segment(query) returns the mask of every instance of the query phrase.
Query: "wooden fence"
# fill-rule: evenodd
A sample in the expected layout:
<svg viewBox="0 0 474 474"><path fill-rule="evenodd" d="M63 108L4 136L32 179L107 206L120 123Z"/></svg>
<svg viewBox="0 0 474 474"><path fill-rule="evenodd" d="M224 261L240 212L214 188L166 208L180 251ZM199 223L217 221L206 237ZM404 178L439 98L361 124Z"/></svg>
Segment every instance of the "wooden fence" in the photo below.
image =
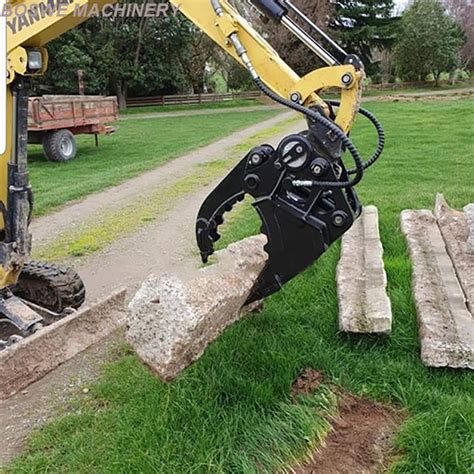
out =
<svg viewBox="0 0 474 474"><path fill-rule="evenodd" d="M248 91L250 92L236 93L204 94L178 95L160 96L151 97L131 98L127 99L127 107L130 108L136 107L157 106L190 105L225 102L237 100L261 99L265 97L260 91ZM433 86L433 83L396 83L394 84L378 84L380 85L371 84L365 87L365 90L390 90L414 87L420 88ZM466 87L473 86L473 80L461 81L466 83ZM440 81L440 84L448 84L448 81Z"/></svg>
<svg viewBox="0 0 474 474"><path fill-rule="evenodd" d="M250 92L236 93L208 94L176 95L136 98L131 98L127 99L127 108L149 106L191 105L224 102L236 100L253 99L258 99L262 97L262 93L258 91L248 91Z"/></svg>

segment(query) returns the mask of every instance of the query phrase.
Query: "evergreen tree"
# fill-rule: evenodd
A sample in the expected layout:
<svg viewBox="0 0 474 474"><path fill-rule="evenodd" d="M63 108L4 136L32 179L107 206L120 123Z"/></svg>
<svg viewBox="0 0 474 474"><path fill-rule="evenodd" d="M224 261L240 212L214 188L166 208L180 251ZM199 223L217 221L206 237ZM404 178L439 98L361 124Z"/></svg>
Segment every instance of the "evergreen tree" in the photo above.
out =
<svg viewBox="0 0 474 474"><path fill-rule="evenodd" d="M357 54L363 62L368 74L372 75L378 72L378 62L374 59L376 51L382 51L391 47L394 42L398 19L392 16L394 5L394 0L334 0L334 15L329 27L337 32L339 41L349 53Z"/></svg>
<svg viewBox="0 0 474 474"><path fill-rule="evenodd" d="M460 64L460 50L465 39L459 27L446 12L438 0L415 0L408 10L403 14L401 27L395 50L395 61L398 74L402 79L412 81L423 81L431 73L437 83L442 72L453 72Z"/></svg>

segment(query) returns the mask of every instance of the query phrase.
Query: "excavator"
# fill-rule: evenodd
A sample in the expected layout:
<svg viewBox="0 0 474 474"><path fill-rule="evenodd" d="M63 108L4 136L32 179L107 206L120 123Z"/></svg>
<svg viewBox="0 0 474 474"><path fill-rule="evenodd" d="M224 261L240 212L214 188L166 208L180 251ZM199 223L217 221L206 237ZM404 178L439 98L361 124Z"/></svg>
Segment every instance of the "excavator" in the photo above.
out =
<svg viewBox="0 0 474 474"><path fill-rule="evenodd" d="M365 68L356 55L348 53L290 0L248 0L265 21L272 21L276 27L286 28L324 65L301 77L285 63L274 49L229 0L170 0L170 3L248 70L257 88L271 100L300 114L306 119L307 128L301 132L284 137L276 148L265 143L252 149L209 195L200 208L196 222L196 239L204 263L212 255L225 214L247 195L251 196L267 239L268 262L249 298L248 303L270 296L313 263L353 225L363 209L354 188L362 180L365 170L376 162L384 148L384 130L374 115L360 106ZM86 20L83 7L103 8L115 2L107 0L0 0L0 40L5 70L0 76L1 101L0 172L0 324L14 329L11 333L0 337L0 347L5 347L37 331L44 325L80 308L85 299L85 287L79 275L71 268L30 260L32 242L29 227L33 210L33 194L28 178L27 139L28 87L31 78L44 74L48 65L47 43ZM375 127L378 139L373 155L365 162L349 136L358 113L364 115ZM324 100L323 93L328 90L337 91L338 100Z"/></svg>

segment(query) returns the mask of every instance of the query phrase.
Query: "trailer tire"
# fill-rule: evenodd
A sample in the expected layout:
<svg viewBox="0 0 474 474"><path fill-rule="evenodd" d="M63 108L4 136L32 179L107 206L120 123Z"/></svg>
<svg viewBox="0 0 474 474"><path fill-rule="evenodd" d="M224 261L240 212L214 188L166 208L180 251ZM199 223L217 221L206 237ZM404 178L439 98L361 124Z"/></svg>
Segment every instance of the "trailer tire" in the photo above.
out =
<svg viewBox="0 0 474 474"><path fill-rule="evenodd" d="M71 161L76 157L77 151L77 146L75 137L71 131L67 129L60 129L47 133L44 138L43 143L44 152L48 160L54 162L64 162Z"/></svg>

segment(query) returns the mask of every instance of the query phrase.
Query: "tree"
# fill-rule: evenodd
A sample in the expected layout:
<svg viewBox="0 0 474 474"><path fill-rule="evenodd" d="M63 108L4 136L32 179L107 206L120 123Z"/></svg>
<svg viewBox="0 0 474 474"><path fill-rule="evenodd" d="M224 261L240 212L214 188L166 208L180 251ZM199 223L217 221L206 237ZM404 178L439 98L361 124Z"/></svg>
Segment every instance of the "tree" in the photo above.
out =
<svg viewBox="0 0 474 474"><path fill-rule="evenodd" d="M191 87L193 93L198 94L206 92L206 88L210 74L208 67L211 60L215 57L216 47L215 43L206 35L190 22L185 23L187 24L183 24L182 34L185 39L186 47L176 49L176 55L188 83Z"/></svg>
<svg viewBox="0 0 474 474"><path fill-rule="evenodd" d="M49 44L50 62L47 74L36 87L36 91L45 91L58 94L77 94L77 68L85 71L86 94L114 94L118 96L120 106L125 107L127 95L141 96L176 93L188 88L186 79L183 69L176 56L176 52L187 49L191 40L191 36L181 33L189 29L189 21L181 15L176 16L170 15L166 18L128 17L93 17L77 28L63 35Z"/></svg>
<svg viewBox="0 0 474 474"><path fill-rule="evenodd" d="M281 26L275 28L274 24L269 24L265 30L267 36L269 41L287 63L300 75L304 75L310 72L316 68L325 65L302 43L290 32L285 28ZM294 3L307 17L323 30L328 32L333 12L333 8L331 4L328 0L295 0Z"/></svg>
<svg viewBox="0 0 474 474"><path fill-rule="evenodd" d="M244 0L234 0L234 4L243 16L251 20L255 29L260 32L279 54L298 74L303 75L324 64L289 31L281 25L277 25L272 21L266 21L261 15L256 8L250 7L248 3ZM330 0L294 0L293 2L305 15L322 29L327 31L329 26L333 9Z"/></svg>
<svg viewBox="0 0 474 474"><path fill-rule="evenodd" d="M341 43L349 53L357 54L364 64L368 75L378 74L378 63L374 59L374 53L389 48L393 45L396 35L396 29L398 25L398 18L392 16L394 5L393 0L334 0L334 16L330 24L331 29L336 32Z"/></svg>
<svg viewBox="0 0 474 474"><path fill-rule="evenodd" d="M255 89L255 83L252 78L247 69L235 60L232 58L227 56L222 64L222 67L224 71L224 74L228 89L234 91L242 91Z"/></svg>
<svg viewBox="0 0 474 474"><path fill-rule="evenodd" d="M466 66L470 71L474 70L474 0L443 0L448 13L462 29L465 35L466 40L464 46L461 51L461 54Z"/></svg>
<svg viewBox="0 0 474 474"><path fill-rule="evenodd" d="M442 72L452 72L460 65L460 49L463 43L462 33L452 18L447 15L439 0L416 0L403 15L400 32L395 50L395 61L397 73L402 79L412 81L425 81L428 75L432 74L437 85Z"/></svg>

